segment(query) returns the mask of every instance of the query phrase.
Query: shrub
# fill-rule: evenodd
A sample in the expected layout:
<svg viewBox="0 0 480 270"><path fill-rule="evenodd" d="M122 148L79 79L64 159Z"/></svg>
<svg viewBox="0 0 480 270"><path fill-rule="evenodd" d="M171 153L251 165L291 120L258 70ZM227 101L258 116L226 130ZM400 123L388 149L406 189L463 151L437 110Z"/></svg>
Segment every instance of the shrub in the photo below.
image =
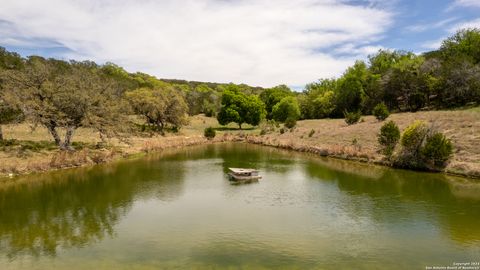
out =
<svg viewBox="0 0 480 270"><path fill-rule="evenodd" d="M310 132L309 131L308 137L312 137L314 135L315 131L313 128Z"/></svg>
<svg viewBox="0 0 480 270"><path fill-rule="evenodd" d="M209 108L205 109L205 113L204 111L206 117L215 117L216 115L216 113L215 108Z"/></svg>
<svg viewBox="0 0 480 270"><path fill-rule="evenodd" d="M285 129L283 127L279 130L280 132L280 134L284 134L285 133Z"/></svg>
<svg viewBox="0 0 480 270"><path fill-rule="evenodd" d="M290 117L286 119L284 125L286 127L290 129L291 129L296 126L296 120L297 119L293 118Z"/></svg>
<svg viewBox="0 0 480 270"><path fill-rule="evenodd" d="M400 139L400 131L397 125L393 121L389 121L382 126L378 135L378 141L382 147L382 151L386 156L390 157L394 151L395 147Z"/></svg>
<svg viewBox="0 0 480 270"><path fill-rule="evenodd" d="M277 126L279 126L277 122L274 120L265 120L267 121L262 121L260 125L261 130L260 135L265 135L271 132L274 132Z"/></svg>
<svg viewBox="0 0 480 270"><path fill-rule="evenodd" d="M19 144L19 142L15 139L3 139L5 140L0 140L0 146L13 146Z"/></svg>
<svg viewBox="0 0 480 270"><path fill-rule="evenodd" d="M402 147L402 151L397 160L396 161L396 165L403 167L414 169L431 170L439 170L444 168L448 160L451 156L453 147L450 141L442 133L436 132L432 132L423 121L416 121L405 130L401 139Z"/></svg>
<svg viewBox="0 0 480 270"><path fill-rule="evenodd" d="M208 139L212 139L216 136L216 132L214 128L210 127L206 127L208 128L205 128L204 132L204 136Z"/></svg>
<svg viewBox="0 0 480 270"><path fill-rule="evenodd" d="M426 163L435 168L445 168L446 162L451 156L453 152L453 149L451 141L445 137L442 133L437 132L430 136L427 136L425 144L421 151L422 156Z"/></svg>
<svg viewBox="0 0 480 270"><path fill-rule="evenodd" d="M344 114L345 118L345 122L349 125L352 125L356 123L360 120L361 116L361 112L351 112L345 111Z"/></svg>
<svg viewBox="0 0 480 270"><path fill-rule="evenodd" d="M372 113L376 118L377 120L382 121L388 118L389 114L390 114L386 105L383 102L376 105L373 110Z"/></svg>
<svg viewBox="0 0 480 270"><path fill-rule="evenodd" d="M416 121L406 128L402 135L401 142L403 147L406 151L414 154L418 152L429 130L425 122L421 121Z"/></svg>

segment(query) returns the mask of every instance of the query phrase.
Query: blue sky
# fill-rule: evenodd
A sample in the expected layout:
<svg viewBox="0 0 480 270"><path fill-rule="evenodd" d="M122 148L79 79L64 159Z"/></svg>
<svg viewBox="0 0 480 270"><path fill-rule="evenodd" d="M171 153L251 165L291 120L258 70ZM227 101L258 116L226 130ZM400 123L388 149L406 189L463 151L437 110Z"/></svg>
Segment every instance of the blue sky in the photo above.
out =
<svg viewBox="0 0 480 270"><path fill-rule="evenodd" d="M418 52L426 51L438 48L438 42L449 36L463 24L480 19L480 0L476 1L464 1L438 0L431 0L413 1L399 1L394 12L396 13L394 25L387 32L386 38L381 42L383 46L390 48L403 49ZM475 23L480 27L480 21Z"/></svg>
<svg viewBox="0 0 480 270"><path fill-rule="evenodd" d="M379 49L402 49L419 53L438 48L441 41L462 27L480 27L480 0L394 0L390 1L368 0L164 0L41 0L37 1L17 0L0 0L0 45L25 56L33 54L64 59L93 60L99 63L114 62L132 72L139 71L146 72L161 78L172 78L205 81L244 83L266 87L283 84L298 88L317 79L338 76L357 59L364 59Z"/></svg>

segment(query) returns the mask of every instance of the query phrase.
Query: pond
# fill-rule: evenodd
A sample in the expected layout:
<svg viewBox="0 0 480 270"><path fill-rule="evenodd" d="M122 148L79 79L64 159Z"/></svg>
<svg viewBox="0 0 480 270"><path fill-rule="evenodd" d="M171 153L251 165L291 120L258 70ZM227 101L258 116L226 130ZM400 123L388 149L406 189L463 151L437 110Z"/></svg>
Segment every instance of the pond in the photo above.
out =
<svg viewBox="0 0 480 270"><path fill-rule="evenodd" d="M0 182L0 269L280 269L423 269L427 266L449 266L456 262L480 261L480 182L438 174L412 172L319 157L248 144L225 143L190 147L132 160L88 168L75 169L21 177ZM258 183L232 186L226 175L227 167L249 167L259 169L263 177Z"/></svg>

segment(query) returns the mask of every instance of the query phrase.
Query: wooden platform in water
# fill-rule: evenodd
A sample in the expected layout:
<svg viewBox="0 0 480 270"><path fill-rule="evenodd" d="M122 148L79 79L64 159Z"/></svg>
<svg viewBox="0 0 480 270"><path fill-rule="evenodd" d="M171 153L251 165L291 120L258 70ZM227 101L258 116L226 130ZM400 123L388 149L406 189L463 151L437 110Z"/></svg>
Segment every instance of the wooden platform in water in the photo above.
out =
<svg viewBox="0 0 480 270"><path fill-rule="evenodd" d="M230 180L240 182L246 183L251 182L255 182L262 178L259 174L259 171L255 169L243 168L229 168L230 173L229 171L228 175L230 179Z"/></svg>

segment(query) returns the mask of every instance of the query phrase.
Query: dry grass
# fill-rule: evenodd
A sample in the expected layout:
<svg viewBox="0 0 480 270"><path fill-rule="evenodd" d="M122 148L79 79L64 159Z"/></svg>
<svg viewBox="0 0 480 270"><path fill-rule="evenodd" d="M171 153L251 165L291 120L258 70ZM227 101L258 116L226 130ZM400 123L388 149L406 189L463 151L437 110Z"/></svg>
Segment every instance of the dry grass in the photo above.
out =
<svg viewBox="0 0 480 270"><path fill-rule="evenodd" d="M321 154L332 156L365 160L381 163L383 156L377 153L379 147L376 136L383 122L379 122L372 116L365 116L360 123L349 126L341 119L306 120L298 122L296 128L291 132L267 134L260 139L255 139L260 143L288 148L307 148L307 152L316 151ZM394 120L402 131L405 128L416 120L423 120L432 125L435 129L444 133L452 140L455 148L453 158L445 170L448 172L480 177L480 108L475 109L455 111L436 111L392 114L387 120ZM310 138L309 134L312 129L315 131Z"/></svg>
<svg viewBox="0 0 480 270"><path fill-rule="evenodd" d="M145 132L126 138L126 140L112 139L108 141L107 149L95 149L95 145L101 141L99 134L92 129L81 128L76 131L73 138L73 144L86 147L77 151L72 152L58 151L52 141L51 136L46 129L40 126L34 129L27 123L12 125L5 125L3 128L5 139L9 140L16 139L16 145L0 148L0 175L19 174L65 168L76 167L107 162L112 160L139 154L160 151L170 148L182 147L191 145L236 140L239 134L257 132L247 125L244 130L237 132L234 124L224 127L220 126L215 118L210 118L199 115L191 117L189 125L183 128L177 133L167 133L165 137L155 133ZM210 141L203 137L204 128L212 126L217 129L217 137ZM64 136L66 130L59 130L60 135Z"/></svg>
<svg viewBox="0 0 480 270"><path fill-rule="evenodd" d="M238 130L236 125L232 124L226 127L221 127L215 119L199 115L190 118L190 123L175 134L169 133L165 136L153 134L141 134L129 137L127 141L122 141L115 139L110 140L107 149L100 150L91 147L71 153L61 152L47 148L36 151L29 150L21 151L17 147L9 151L0 151L0 174L17 174L61 168L73 167L106 162L115 159L137 154L158 151L170 148L224 141L244 141L299 151L314 153L320 155L377 163L384 163L383 158L378 152L377 134L383 122L379 122L372 116L363 117L363 121L357 124L349 126L341 119L330 119L298 121L297 125L293 130L280 134L279 130L260 136L260 130L247 126L242 130ZM439 111L393 114L388 119L396 122L402 130L416 120L424 120L431 124L438 130L445 133L452 141L455 147L455 153L446 170L448 172L480 177L480 106L474 109L453 111ZM39 127L33 132L28 124L4 126L4 134L7 139L26 140L37 142L47 142L52 140L46 129ZM79 129L75 134L74 139L75 143L89 146L93 146L100 141L99 134L90 129ZM214 140L208 140L203 137L204 128L211 126L217 130L217 135ZM313 129L313 135L309 136Z"/></svg>

